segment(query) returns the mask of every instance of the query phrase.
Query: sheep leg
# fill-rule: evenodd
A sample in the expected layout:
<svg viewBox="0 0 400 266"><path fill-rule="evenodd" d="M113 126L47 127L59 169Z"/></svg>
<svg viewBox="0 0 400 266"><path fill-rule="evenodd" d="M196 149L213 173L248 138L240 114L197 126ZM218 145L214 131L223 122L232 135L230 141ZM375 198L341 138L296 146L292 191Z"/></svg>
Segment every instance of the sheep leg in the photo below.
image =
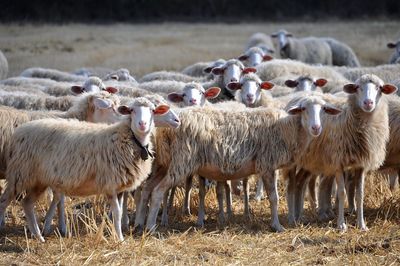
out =
<svg viewBox="0 0 400 266"><path fill-rule="evenodd" d="M58 216L58 228L61 236L63 236L63 237L67 235L67 231L65 213L65 195L61 193L60 198L57 206Z"/></svg>
<svg viewBox="0 0 400 266"><path fill-rule="evenodd" d="M121 204L123 204L123 199L124 201L122 194L120 193L119 195L115 194L111 196L109 196L109 203L111 208L113 219L115 229L117 236L120 241L124 240L122 233L121 225L122 213L122 208Z"/></svg>
<svg viewBox="0 0 400 266"><path fill-rule="evenodd" d="M218 205L219 209L218 216L218 222L220 225L224 225L225 224L224 209L223 203L224 199L224 183L222 182L217 182L217 186L216 186Z"/></svg>
<svg viewBox="0 0 400 266"><path fill-rule="evenodd" d="M140 200L136 208L135 227L136 228L138 232L142 231L145 223L147 209L147 205L149 201L150 196L152 192L157 185L162 179L165 176L166 170L165 168L159 167L146 182L142 189L141 194Z"/></svg>
<svg viewBox="0 0 400 266"><path fill-rule="evenodd" d="M284 229L280 223L279 221L278 212L278 204L279 198L277 188L277 177L274 173L274 171L269 172L262 175L264 185L266 189L267 195L268 195L271 209L271 216L272 214L271 221L272 219L271 225L272 229L277 232L281 232L285 230Z"/></svg>
<svg viewBox="0 0 400 266"><path fill-rule="evenodd" d="M205 204L206 186L206 179L203 177L199 176L199 202L198 213L197 226L202 227L204 227L205 215Z"/></svg>
<svg viewBox="0 0 400 266"><path fill-rule="evenodd" d="M54 191L52 194L52 200L48 210L46 214L45 219L43 230L43 235L46 236L50 235L51 231L51 226L54 215L60 201L61 195L61 193L57 191ZM59 216L59 220L60 222L60 218Z"/></svg>
<svg viewBox="0 0 400 266"><path fill-rule="evenodd" d="M3 193L0 198L0 227L2 227L4 225L5 221L5 213L6 209L10 203L15 197L14 190L15 189L11 188L13 186L8 185Z"/></svg>
<svg viewBox="0 0 400 266"><path fill-rule="evenodd" d="M365 223L363 209L364 188L365 172L363 169L359 169L361 170L357 170L355 175L356 175L357 184L356 185L357 189L356 194L357 214L357 226L363 231L368 231L368 229Z"/></svg>
<svg viewBox="0 0 400 266"><path fill-rule="evenodd" d="M129 218L127 206L128 198L129 194L128 193L130 192L123 192L123 198L121 203L120 201L120 206L122 209L122 220L121 222L122 226L122 230L125 231L129 230ZM121 204L122 202L122 206Z"/></svg>
<svg viewBox="0 0 400 266"><path fill-rule="evenodd" d="M175 186L165 192L163 198L163 204L161 222L161 226L163 226L167 227L168 225L168 200L169 196L173 198L174 196L175 190Z"/></svg>
<svg viewBox="0 0 400 266"><path fill-rule="evenodd" d="M136 208L139 205L141 196L142 188L141 186L139 187L133 192L131 193L133 193L134 201Z"/></svg>
<svg viewBox="0 0 400 266"><path fill-rule="evenodd" d="M319 187L318 202L318 220L323 221L327 221L331 219L333 211L332 210L331 198L332 192L332 187L334 182L334 178L331 176L321 176L320 179L321 179Z"/></svg>
<svg viewBox="0 0 400 266"><path fill-rule="evenodd" d="M250 212L249 199L249 186L248 179L247 177L243 179L243 183L244 197L244 216L249 219L251 218Z"/></svg>
<svg viewBox="0 0 400 266"><path fill-rule="evenodd" d="M228 220L230 220L231 219L233 214L232 209L232 190L231 181L226 181L225 180L224 185L226 200L226 209Z"/></svg>
<svg viewBox="0 0 400 266"><path fill-rule="evenodd" d="M172 180L176 180L174 178L167 176L166 176L157 184L152 193L151 198L151 203L148 216L147 219L146 225L146 229L151 232L155 230L156 226L156 221L157 217L160 207L162 199L167 190L171 188L174 185Z"/></svg>
<svg viewBox="0 0 400 266"><path fill-rule="evenodd" d="M259 177L257 181L256 190L255 200L258 202L260 202L264 197L264 192L263 194L264 188L263 182L261 177Z"/></svg>
<svg viewBox="0 0 400 266"><path fill-rule="evenodd" d="M317 206L316 189L316 184L317 176L315 175L311 175L311 177L308 183L308 200L310 204L313 211L317 210Z"/></svg>
<svg viewBox="0 0 400 266"><path fill-rule="evenodd" d="M300 219L303 212L304 207L304 203L305 193L310 177L310 173L304 170L305 169L300 169L296 176L296 187L295 208L295 220L298 222Z"/></svg>
<svg viewBox="0 0 400 266"><path fill-rule="evenodd" d="M337 228L341 231L343 232L347 230L347 226L344 217L344 206L345 192L345 188L343 172L337 172L335 178L336 178L337 188L337 196L338 200L337 205L338 209Z"/></svg>
<svg viewBox="0 0 400 266"><path fill-rule="evenodd" d="M345 174L346 194L347 194L348 208L349 213L353 213L355 210L355 197L356 183L356 179L353 172L351 171L346 171Z"/></svg>
<svg viewBox="0 0 400 266"><path fill-rule="evenodd" d="M22 203L29 230L40 242L46 242L41 234L34 211L34 205L35 203L43 192L45 191L46 187L32 189L28 191L27 190L27 194Z"/></svg>
<svg viewBox="0 0 400 266"><path fill-rule="evenodd" d="M390 190L393 192L397 189L396 188L399 184L399 180L398 180L400 176L400 170L398 170L398 172L390 174L389 177Z"/></svg>
<svg viewBox="0 0 400 266"><path fill-rule="evenodd" d="M182 210L183 214L187 215L191 215L190 206L190 202L192 187L193 179L193 175L191 175L187 177L185 181L185 195L183 208ZM200 180L200 177L199 178Z"/></svg>
<svg viewBox="0 0 400 266"><path fill-rule="evenodd" d="M291 169L288 173L288 179L287 177L288 182L287 186L287 190L286 197L287 195L288 215L288 222L291 226L295 225L295 205L296 185L296 180L297 176L295 172L296 171L295 169Z"/></svg>

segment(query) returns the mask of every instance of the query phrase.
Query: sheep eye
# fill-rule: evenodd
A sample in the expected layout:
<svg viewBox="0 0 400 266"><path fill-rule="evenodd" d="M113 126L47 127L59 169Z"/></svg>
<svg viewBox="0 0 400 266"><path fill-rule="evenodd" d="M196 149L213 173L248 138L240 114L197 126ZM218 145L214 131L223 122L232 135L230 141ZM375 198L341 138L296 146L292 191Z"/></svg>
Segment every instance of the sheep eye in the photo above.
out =
<svg viewBox="0 0 400 266"><path fill-rule="evenodd" d="M182 94L182 97L185 97L186 95L187 94Z"/></svg>

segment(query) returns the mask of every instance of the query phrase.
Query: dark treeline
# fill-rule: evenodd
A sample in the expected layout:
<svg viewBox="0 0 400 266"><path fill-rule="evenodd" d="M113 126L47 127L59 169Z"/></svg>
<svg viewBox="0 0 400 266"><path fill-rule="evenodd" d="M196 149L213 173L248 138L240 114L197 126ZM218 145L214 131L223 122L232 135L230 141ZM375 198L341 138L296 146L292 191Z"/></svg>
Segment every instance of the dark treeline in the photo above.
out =
<svg viewBox="0 0 400 266"><path fill-rule="evenodd" d="M400 0L305 0L301 1L289 0L213 0L201 1L179 0L116 0L110 1L88 0L1 0L0 20L4 22L97 22L149 22L172 21L242 21L247 20L262 21L303 19L309 20L329 18L354 19L377 18L400 19Z"/></svg>

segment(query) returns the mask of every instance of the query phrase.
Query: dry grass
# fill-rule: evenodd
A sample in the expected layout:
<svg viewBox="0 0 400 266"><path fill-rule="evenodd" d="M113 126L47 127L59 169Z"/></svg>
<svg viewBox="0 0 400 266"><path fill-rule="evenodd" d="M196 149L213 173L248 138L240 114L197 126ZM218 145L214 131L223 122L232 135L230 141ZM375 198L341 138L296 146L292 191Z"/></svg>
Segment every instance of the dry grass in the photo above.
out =
<svg viewBox="0 0 400 266"><path fill-rule="evenodd" d="M169 229L161 228L155 236L134 237L132 232L127 233L122 244L115 240L113 229L106 215L106 209L101 199L93 199L93 208L78 211L72 207L85 200L72 200L67 203L69 236L62 238L55 234L46 238L47 243L41 244L30 238L25 228L25 222L20 203L15 203L9 208L6 226L0 231L0 264L145 264L298 264L372 264L391 265L400 263L400 191L391 196L386 181L380 176L370 176L367 181L365 213L370 232L362 233L351 225L355 225L355 215L347 215L347 221L351 228L343 235L335 231L335 223L316 223L314 214L306 208L305 218L312 223L290 229L286 223L286 199L281 196L280 207L281 220L287 231L281 234L271 233L269 225L270 213L268 201L258 202L251 201L253 219L249 220L242 216L243 204L239 197L234 198L234 216L225 228L219 228L216 221L217 211L215 192L207 193L207 214L206 227L200 230L195 227L196 218L197 194L193 195L192 208L194 213L190 218L180 214L182 192L175 203L176 209L170 213L170 225ZM211 24L114 25L104 26L69 25L61 26L0 26L0 46L9 60L11 75L17 75L25 68L33 66L50 67L68 71L85 66L128 67L137 77L157 69L178 69L197 61L233 57L240 54L249 35L256 31L272 32L282 27L299 35L332 36L349 43L355 50L363 64L370 65L387 62L390 53L385 44L399 35L399 22L357 22L349 23L333 22L313 24L302 23L280 24L239 24L235 25ZM40 218L44 217L47 205L43 199L36 208ZM134 209L134 204L129 204L130 211ZM285 195L281 186L280 195Z"/></svg>

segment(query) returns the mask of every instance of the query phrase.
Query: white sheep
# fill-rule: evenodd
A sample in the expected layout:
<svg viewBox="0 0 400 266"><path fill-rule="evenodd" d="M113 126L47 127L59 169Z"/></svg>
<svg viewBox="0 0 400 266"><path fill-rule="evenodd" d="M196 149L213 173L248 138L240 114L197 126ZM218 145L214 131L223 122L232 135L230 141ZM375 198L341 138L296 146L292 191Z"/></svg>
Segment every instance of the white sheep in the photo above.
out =
<svg viewBox="0 0 400 266"><path fill-rule="evenodd" d="M0 82L0 90L4 92L17 93L33 95L42 96L47 96L49 95L44 92L43 91L43 86L34 84L25 85L21 85L17 86L7 85L1 84L1 80Z"/></svg>
<svg viewBox="0 0 400 266"><path fill-rule="evenodd" d="M7 77L9 69L8 64L8 62L6 58L2 52L1 50L0 52L0 80L5 79Z"/></svg>
<svg viewBox="0 0 400 266"><path fill-rule="evenodd" d="M0 214L2 218L6 208L13 199L23 191L27 193L23 201L23 205L29 229L40 241L44 243L34 212L34 204L48 186L54 191L55 199L63 193L73 196L86 196L104 194L109 200L113 214L116 233L119 240L123 240L121 225L123 198L119 193L129 190L134 190L145 180L150 172L153 159L152 146L150 139L154 125L154 116L163 114L168 111L169 107L164 105L155 108L153 104L144 98L137 98L131 106L118 106L118 111L122 114L129 115L128 119L115 125L94 124L70 120L68 121L45 119L24 124L16 130L12 138L12 154L9 160L6 174L8 185L0 200ZM90 148L83 152L78 147L84 148L90 143Z"/></svg>
<svg viewBox="0 0 400 266"><path fill-rule="evenodd" d="M281 30L277 32L272 34L271 37L278 38L280 54L282 58L288 58L298 60L307 63L313 64L317 64L332 65L332 52L330 46L324 41L314 37L302 38L301 39L293 38L293 34L289 33L285 30Z"/></svg>
<svg viewBox="0 0 400 266"><path fill-rule="evenodd" d="M316 79L308 75L303 75L296 78L298 79L293 80L289 79L285 81L285 85L291 88L294 88L294 91L318 91L322 92L322 87L326 85L328 81L327 80L322 78Z"/></svg>
<svg viewBox="0 0 400 266"><path fill-rule="evenodd" d="M85 81L87 78L83 76L71 74L71 73L61 71L54 69L49 69L36 67L32 67L32 68L25 69L20 75L22 77L29 77L38 78L51 79L56 81L73 82Z"/></svg>
<svg viewBox="0 0 400 266"><path fill-rule="evenodd" d="M200 77L196 77L185 74L179 72L169 71L156 71L158 72L154 72L144 75L139 81L140 83L153 81L156 80L169 80L185 82L194 82L192 81L199 82L204 82L208 80L208 77L204 76Z"/></svg>
<svg viewBox="0 0 400 266"><path fill-rule="evenodd" d="M87 77L93 76L104 77L110 73L114 72L114 70L109 68L101 67L84 67L82 68L76 69L70 73L73 73L71 74Z"/></svg>
<svg viewBox="0 0 400 266"><path fill-rule="evenodd" d="M387 45L387 47L391 49L395 49L389 60L390 65L391 64L395 64L400 63L400 39L395 42L389 42Z"/></svg>
<svg viewBox="0 0 400 266"><path fill-rule="evenodd" d="M208 99L213 99L217 97L221 91L221 89L217 87L211 87L205 90L201 84L193 82L187 84L182 88L181 92L175 92L168 94L168 100L175 104L179 104L179 107L194 106L200 106L209 105Z"/></svg>
<svg viewBox="0 0 400 266"><path fill-rule="evenodd" d="M270 55L274 53L275 51L274 45L270 36L267 35L259 32L260 33L255 33L250 37L248 42L245 48L245 50L248 50L253 47L258 47L262 49L263 49L265 55Z"/></svg>
<svg viewBox="0 0 400 266"><path fill-rule="evenodd" d="M245 53L239 56L238 59L243 62L246 66L251 67L255 67L260 64L264 61L268 61L273 59L273 57L268 54L264 52L264 50L259 47L251 47L245 51Z"/></svg>
<svg viewBox="0 0 400 266"><path fill-rule="evenodd" d="M103 80L106 81L108 80L125 81L135 84L137 84L137 83L136 79L132 76L130 74L129 70L124 68L120 68L120 69L111 72L104 76Z"/></svg>
<svg viewBox="0 0 400 266"><path fill-rule="evenodd" d="M237 179L254 174L261 174L266 185L271 206L272 224L273 230L282 231L283 229L279 222L277 205L278 197L274 170L292 165L296 151L301 150L306 143L305 138L319 120L319 112L331 113L332 108L326 105L319 97L309 97L308 104L304 105L304 109L313 114L310 119L308 115L294 116L288 116L284 110L255 108L242 111L231 110L227 111L214 108L194 108L182 109L180 116L183 124L176 130L160 129L156 133L160 141L156 141L157 158L155 164L158 169L146 184L136 216L135 225L140 229L144 224L147 200L151 191L151 203L146 225L147 229L154 230L158 210L165 191L188 175L197 173L207 178L219 180ZM302 120L304 128L298 126ZM310 110L318 110L318 114Z"/></svg>
<svg viewBox="0 0 400 266"><path fill-rule="evenodd" d="M358 59L355 53L350 46L333 38L319 38L324 41L330 46L332 53L332 64L336 66L361 67Z"/></svg>
<svg viewBox="0 0 400 266"><path fill-rule="evenodd" d="M182 73L190 76L197 77L201 77L209 75L211 72L212 68L221 66L222 65L226 62L224 59L219 59L214 61L208 62L199 62L189 66L185 68L180 72ZM210 77L208 78L212 78L212 76Z"/></svg>
<svg viewBox="0 0 400 266"><path fill-rule="evenodd" d="M385 65L381 65L369 67L359 67L349 68L343 67L339 68L335 68L336 71L340 73L346 78L351 81L355 81L365 74L373 74L388 82L393 82L398 79L399 79L400 65L398 64L387 64Z"/></svg>
<svg viewBox="0 0 400 266"><path fill-rule="evenodd" d="M391 94L398 89L394 86L389 84L385 84L381 79L374 75L364 75L354 83L344 86L344 90L350 94L346 103L340 107L345 110L335 119L328 119L325 125L325 129L321 135L310 142L307 152L296 158L296 164L305 170L317 175L321 174L325 176L335 176L337 185L338 201L338 216L337 225L339 229L343 231L348 229L344 219L344 197L345 191L343 174L346 169L354 169L357 192L356 196L357 202L357 226L362 230L367 230L363 216L364 179L367 172L371 170L376 170L383 164L386 156L386 145L389 139L389 125L388 106L383 94ZM328 95L329 99L333 97Z"/></svg>

